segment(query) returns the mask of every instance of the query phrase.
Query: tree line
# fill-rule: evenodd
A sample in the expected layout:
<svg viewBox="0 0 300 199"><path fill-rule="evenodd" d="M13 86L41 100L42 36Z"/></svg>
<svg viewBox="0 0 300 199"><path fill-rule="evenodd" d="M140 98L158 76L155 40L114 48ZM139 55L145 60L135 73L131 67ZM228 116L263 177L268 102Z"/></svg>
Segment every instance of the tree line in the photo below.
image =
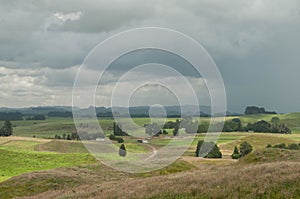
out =
<svg viewBox="0 0 300 199"><path fill-rule="evenodd" d="M247 106L244 113L246 114L244 115L259 114L278 114L274 111L266 111L265 108L254 106Z"/></svg>

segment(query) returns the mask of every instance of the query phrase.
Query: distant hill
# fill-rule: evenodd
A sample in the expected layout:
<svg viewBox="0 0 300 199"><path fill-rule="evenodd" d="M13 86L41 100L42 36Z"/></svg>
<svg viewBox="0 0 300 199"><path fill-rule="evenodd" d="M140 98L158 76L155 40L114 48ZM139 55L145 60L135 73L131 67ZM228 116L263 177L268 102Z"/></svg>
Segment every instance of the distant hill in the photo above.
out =
<svg viewBox="0 0 300 199"><path fill-rule="evenodd" d="M150 106L138 106L134 107L95 107L96 113L98 117L111 117L115 116L124 117L149 117L149 109L152 115L153 116L163 116L164 112L158 107L150 108ZM43 115L51 117L72 117L73 115L72 110L72 106L40 106L36 107L16 108L0 107L0 113L17 113L15 112L21 113L25 117L37 115ZM185 105L181 106L164 106L167 117L178 117L186 115L193 116L209 117L211 114L211 108L208 106L202 106L198 107L193 105ZM94 107L90 106L89 108L85 108L73 107L77 112L82 115L90 115L90 113L94 111ZM237 116L241 114L236 113L226 112L226 116ZM223 114L217 114L215 116L220 116Z"/></svg>

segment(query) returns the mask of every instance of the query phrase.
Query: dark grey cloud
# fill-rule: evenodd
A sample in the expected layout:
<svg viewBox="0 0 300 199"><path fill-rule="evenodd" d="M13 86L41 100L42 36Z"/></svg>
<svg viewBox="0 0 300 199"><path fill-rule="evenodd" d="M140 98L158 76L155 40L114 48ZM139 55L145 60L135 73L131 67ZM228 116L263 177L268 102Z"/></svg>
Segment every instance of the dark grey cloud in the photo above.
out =
<svg viewBox="0 0 300 199"><path fill-rule="evenodd" d="M253 1L239 0L226 1L218 0L206 0L202 1L192 0L185 1L175 0L160 0L148 1L132 0L120 1L92 0L83 2L78 0L51 0L31 1L13 0L9 1L0 0L0 66L1 106L12 106L54 104L70 104L70 92L78 67L82 62L87 54L100 42L114 34L127 29L146 26L158 26L176 29L194 38L206 48L217 64L223 76L227 91L229 110L240 111L245 105L252 104L260 105L280 111L300 111L300 106L298 90L299 80L299 64L300 2L296 0L285 1L277 0L257 0ZM158 54L146 52L127 56L120 59L112 66L107 77L117 78L114 72L121 73L130 66L149 61L151 56L155 56L158 62L171 65L189 75L193 73L186 64L179 60L171 58L162 53ZM87 75L87 83L98 76L89 71ZM27 96L25 101L19 99L18 95ZM107 80L107 90L111 89Z"/></svg>

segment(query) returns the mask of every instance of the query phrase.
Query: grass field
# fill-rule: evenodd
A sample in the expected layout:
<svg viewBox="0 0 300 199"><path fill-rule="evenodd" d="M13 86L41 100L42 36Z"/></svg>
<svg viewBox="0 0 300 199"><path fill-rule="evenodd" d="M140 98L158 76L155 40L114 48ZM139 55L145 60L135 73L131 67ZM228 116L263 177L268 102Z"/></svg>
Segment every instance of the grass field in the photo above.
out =
<svg viewBox="0 0 300 199"><path fill-rule="evenodd" d="M276 115L293 130L293 134L248 133L244 132L222 133L217 142L223 154L222 160L201 159L194 156L197 142L204 139L205 134L195 134L195 138L190 147L179 160L163 169L143 174L129 174L114 170L98 163L93 156L89 154L84 145L79 141L54 140L45 138L53 138L55 134L60 135L74 131L75 129L73 120L64 118L48 118L44 121L13 121L14 131L14 136L8 137L0 137L0 194L0 198L12 198L20 196L33 196L32 198L122 198L134 197L157 198L278 198L297 198L300 194L299 182L300 151L295 151L280 149L266 148L267 144L278 144L283 143L287 144L300 142L300 113ZM234 146L238 146L243 141L249 142L255 150L244 158L238 161L230 159ZM142 153L151 152L151 148L144 144L138 144L134 137L124 137L127 152ZM239 117L244 124L257 121L263 119L269 121L275 115L255 115ZM149 143L157 149L169 143L172 138L167 136L153 137ZM99 121L106 134L110 134L113 120L109 119L101 119ZM138 118L133 120L140 126L150 122L149 118ZM208 122L208 118L200 118L201 123ZM228 120L236 117L227 117ZM115 143L117 147L121 144ZM34 134L36 138L32 138Z"/></svg>
<svg viewBox="0 0 300 199"><path fill-rule="evenodd" d="M28 137L34 137L32 136L43 138L54 138L55 135L63 135L63 133L70 133L75 131L75 127L74 122L72 118L48 118L43 121L34 120L36 121L25 121L27 120L19 121L13 121L14 131L14 135ZM286 124L293 130L293 134L300 133L300 113L287 113L289 114L270 115L268 114L240 116L236 117L227 117L226 120L229 120L235 118L240 118L244 126L248 123L255 122L259 120L263 120L270 121L272 117L276 116L280 118L282 122ZM106 134L112 133L113 120L109 118L103 118L99 119L99 123ZM150 122L150 118L134 118L133 120L137 125L142 126ZM199 121L201 123L209 123L210 118L200 118ZM171 118L167 120L173 121L177 120L176 118ZM126 123L126 119L123 119L123 122Z"/></svg>
<svg viewBox="0 0 300 199"><path fill-rule="evenodd" d="M28 139L23 140L21 137L12 137L10 138L4 138L4 142L1 137L2 144L1 142L0 147L0 159L1 163L0 176L0 181L8 179L14 176L33 171L53 169L54 168L75 166L77 165L95 163L95 159L90 155L86 153L85 154L79 153L71 153L65 154L50 152L41 152L35 151L35 147L40 144L44 145L48 143L48 141L35 141L35 139L28 140Z"/></svg>

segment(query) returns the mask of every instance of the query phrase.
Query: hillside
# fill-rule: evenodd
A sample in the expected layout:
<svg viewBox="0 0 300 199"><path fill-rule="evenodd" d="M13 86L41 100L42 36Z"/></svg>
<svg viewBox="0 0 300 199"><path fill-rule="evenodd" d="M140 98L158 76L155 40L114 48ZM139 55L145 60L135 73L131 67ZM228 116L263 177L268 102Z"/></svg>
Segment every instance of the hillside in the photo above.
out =
<svg viewBox="0 0 300 199"><path fill-rule="evenodd" d="M299 185L300 151L283 149L265 148L269 144L283 144L300 143L300 134L297 130L300 123L300 114L296 113L291 114L277 115L283 121L288 123L294 132L290 134L282 134L239 132L230 132L222 133L217 143L223 155L223 159L204 159L195 157L195 151L197 142L204 139L205 134L197 134L192 144L180 159L163 169L144 174L130 174L117 171L102 164L91 156L80 141L45 139L41 137L52 137L56 134L70 133L74 128L74 124L71 118L48 118L44 121L13 121L16 136L0 137L0 163L2 167L0 171L0 198L28 197L27 198L149 198L293 198L300 195ZM243 141L249 142L253 147L253 152L238 161L230 159L234 146L238 146ZM151 149L145 145L137 143L135 138L129 136L124 138L128 152L146 152ZM244 124L262 119L270 121L273 115L252 115L239 117ZM152 146L158 149L170 142L170 136L159 136L150 140ZM107 134L111 134L112 119L103 118L99 120ZM137 124L142 125L149 122L149 118L134 118ZM199 118L203 122L207 122L208 118ZM228 117L227 120L237 117ZM32 138L33 135L40 138Z"/></svg>

